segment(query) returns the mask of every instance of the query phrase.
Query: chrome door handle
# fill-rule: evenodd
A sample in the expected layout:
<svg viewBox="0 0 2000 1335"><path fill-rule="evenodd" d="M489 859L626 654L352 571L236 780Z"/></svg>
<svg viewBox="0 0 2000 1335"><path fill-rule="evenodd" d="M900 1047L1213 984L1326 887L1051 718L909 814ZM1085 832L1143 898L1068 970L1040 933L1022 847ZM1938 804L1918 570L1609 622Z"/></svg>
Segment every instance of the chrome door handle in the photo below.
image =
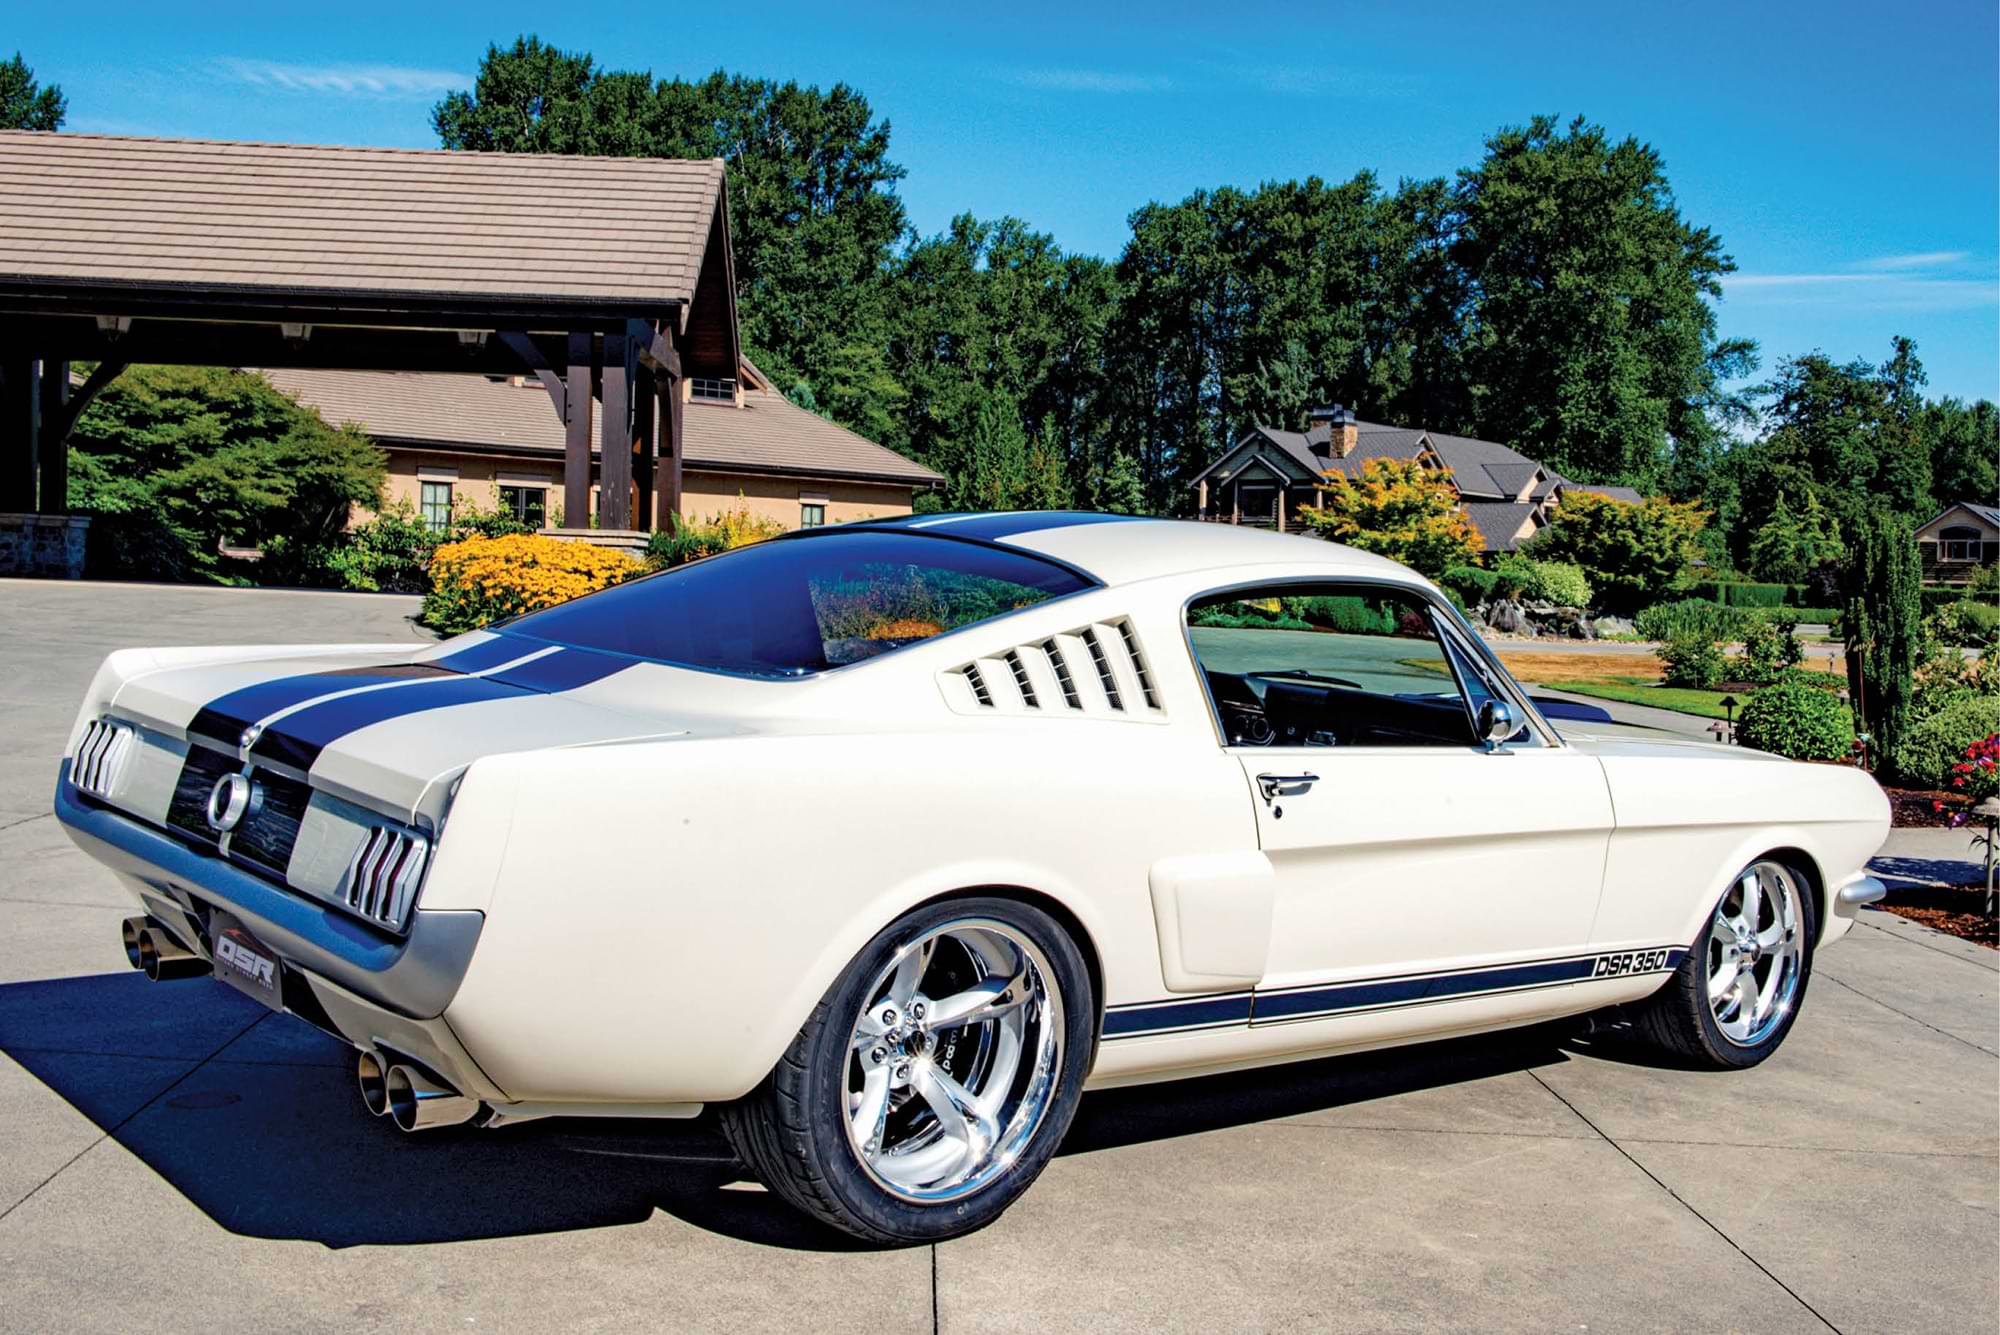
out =
<svg viewBox="0 0 2000 1335"><path fill-rule="evenodd" d="M1286 775L1282 774L1260 773L1256 777L1260 789L1267 803L1281 794L1304 793L1320 780L1318 775L1310 773L1292 774Z"/></svg>

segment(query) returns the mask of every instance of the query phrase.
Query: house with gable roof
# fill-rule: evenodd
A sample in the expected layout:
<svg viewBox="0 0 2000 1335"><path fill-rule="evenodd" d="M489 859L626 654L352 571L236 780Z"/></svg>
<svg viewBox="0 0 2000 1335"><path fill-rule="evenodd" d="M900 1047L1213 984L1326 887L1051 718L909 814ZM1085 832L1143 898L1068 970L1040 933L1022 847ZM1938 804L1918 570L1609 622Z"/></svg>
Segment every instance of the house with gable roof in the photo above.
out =
<svg viewBox="0 0 2000 1335"><path fill-rule="evenodd" d="M1311 409L1308 428L1303 433L1259 424L1195 478L1197 518L1295 532L1305 529L1299 507L1322 501L1329 474L1359 478L1366 463L1379 458L1413 460L1448 477L1458 494L1461 510L1492 553L1512 551L1529 540L1544 526L1566 492L1586 492L1629 503L1643 499L1635 489L1577 483L1503 444L1443 432L1358 421L1352 411L1338 405Z"/></svg>

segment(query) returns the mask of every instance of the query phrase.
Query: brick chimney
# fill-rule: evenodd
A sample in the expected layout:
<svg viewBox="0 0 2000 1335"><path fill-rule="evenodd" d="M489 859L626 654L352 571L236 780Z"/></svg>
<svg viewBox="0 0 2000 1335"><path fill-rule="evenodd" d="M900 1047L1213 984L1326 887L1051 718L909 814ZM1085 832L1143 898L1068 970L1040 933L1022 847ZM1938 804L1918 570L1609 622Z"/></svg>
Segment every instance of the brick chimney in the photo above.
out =
<svg viewBox="0 0 2000 1335"><path fill-rule="evenodd" d="M1338 404L1327 407L1316 407L1309 410L1309 434L1314 451L1335 458L1346 458L1352 451L1358 442L1358 430L1353 412Z"/></svg>

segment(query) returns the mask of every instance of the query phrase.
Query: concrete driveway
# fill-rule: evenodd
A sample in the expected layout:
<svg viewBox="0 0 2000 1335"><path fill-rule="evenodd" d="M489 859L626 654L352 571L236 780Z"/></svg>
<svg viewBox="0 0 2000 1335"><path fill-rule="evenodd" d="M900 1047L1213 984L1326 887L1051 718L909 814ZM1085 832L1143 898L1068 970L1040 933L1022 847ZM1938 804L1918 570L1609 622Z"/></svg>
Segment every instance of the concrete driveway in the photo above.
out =
<svg viewBox="0 0 2000 1335"><path fill-rule="evenodd" d="M0 754L0 1297L0 1330L1045 1330L1992 1330L1998 1325L1996 1187L2000 1166L2000 1023L1995 954L1878 914L1821 958L1802 1018L1782 1054L1754 1072L1720 1075L1662 1069L1642 1052L1549 1029L1087 1097L1076 1130L1040 1183L993 1229L935 1249L859 1252L741 1183L701 1130L550 1124L409 1140L360 1111L345 1051L295 1020L268 1015L206 979L152 986L126 968L115 930L131 906L43 814L68 720L100 654L117 644L410 638L411 599L0 582L0 687L9 743Z"/></svg>

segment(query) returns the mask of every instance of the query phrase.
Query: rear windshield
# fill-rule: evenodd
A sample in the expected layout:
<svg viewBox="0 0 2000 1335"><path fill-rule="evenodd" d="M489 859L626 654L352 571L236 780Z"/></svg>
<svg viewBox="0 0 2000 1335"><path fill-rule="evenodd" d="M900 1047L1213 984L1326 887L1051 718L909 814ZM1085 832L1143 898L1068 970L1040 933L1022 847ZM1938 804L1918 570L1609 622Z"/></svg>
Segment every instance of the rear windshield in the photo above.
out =
<svg viewBox="0 0 2000 1335"><path fill-rule="evenodd" d="M1086 577L1052 562L979 544L920 534L859 529L761 543L622 585L506 623L507 633L713 670L768 676L796 676L854 663L961 627L1093 586Z"/></svg>

